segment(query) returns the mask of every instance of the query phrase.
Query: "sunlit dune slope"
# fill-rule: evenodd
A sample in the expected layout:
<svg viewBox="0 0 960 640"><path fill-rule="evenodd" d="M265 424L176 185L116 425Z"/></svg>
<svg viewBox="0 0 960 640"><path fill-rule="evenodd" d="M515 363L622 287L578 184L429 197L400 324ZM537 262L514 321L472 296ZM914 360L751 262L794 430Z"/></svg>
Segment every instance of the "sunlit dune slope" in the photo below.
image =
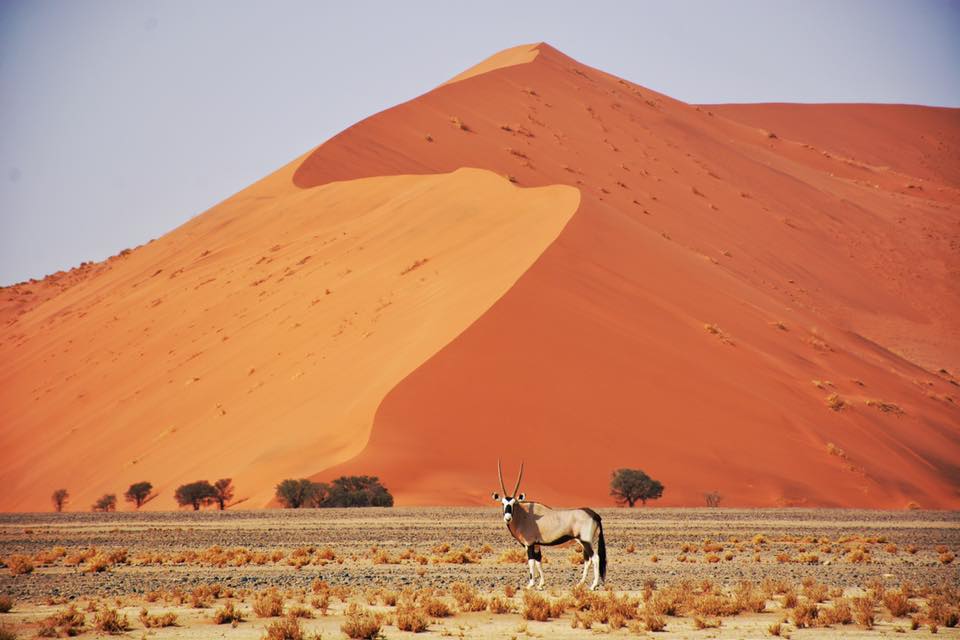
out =
<svg viewBox="0 0 960 640"><path fill-rule="evenodd" d="M687 105L578 63L543 44L535 60L459 81L370 118L321 145L294 174L302 187L358 176L446 171L466 163L512 176L522 185L569 183L582 191L581 208L554 245L487 314L390 392L379 409L369 444L359 456L316 477L359 472L378 473L405 503L483 502L495 487L494 460L500 455L513 467L527 460L526 494L553 504L607 503L609 472L620 466L641 467L666 484L665 504L703 504L703 492L718 490L727 504L960 507L960 394L952 375L960 366L956 187L916 161L885 156L916 141L919 107L886 112L891 125L886 142L879 127L849 128L848 117L828 117L830 110L793 112L801 122L776 128L738 122L738 111ZM935 144L955 149L957 111L933 110ZM829 151L821 146L827 140L843 141Z"/></svg>
<svg viewBox="0 0 960 640"><path fill-rule="evenodd" d="M173 491L179 484L198 479L234 478L238 497L257 507L267 504L279 479L307 475L357 454L366 442L377 405L393 386L462 331L503 294L558 234L578 206L579 192L567 185L524 190L487 171L469 168L442 175L371 178L302 190L290 184L294 163L159 240L108 263L105 269L6 324L0 349L0 486L0 509L47 509L53 488L68 487L74 508L84 509L103 493L119 493L134 481L151 480L160 494L149 508L174 508Z"/></svg>

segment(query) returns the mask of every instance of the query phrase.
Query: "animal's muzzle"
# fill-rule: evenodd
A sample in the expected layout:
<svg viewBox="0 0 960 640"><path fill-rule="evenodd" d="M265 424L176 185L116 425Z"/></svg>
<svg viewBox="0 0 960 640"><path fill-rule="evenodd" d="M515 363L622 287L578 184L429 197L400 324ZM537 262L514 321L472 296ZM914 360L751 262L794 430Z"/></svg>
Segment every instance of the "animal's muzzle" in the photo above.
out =
<svg viewBox="0 0 960 640"><path fill-rule="evenodd" d="M504 507L504 513L503 518L505 522L510 522L512 519L512 505L509 504Z"/></svg>

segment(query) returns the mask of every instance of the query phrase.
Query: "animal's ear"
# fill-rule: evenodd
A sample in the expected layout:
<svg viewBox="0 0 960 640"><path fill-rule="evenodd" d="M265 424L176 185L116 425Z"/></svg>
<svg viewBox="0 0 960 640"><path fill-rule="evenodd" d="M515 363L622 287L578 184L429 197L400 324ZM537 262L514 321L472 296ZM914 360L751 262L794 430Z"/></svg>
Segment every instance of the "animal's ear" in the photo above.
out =
<svg viewBox="0 0 960 640"><path fill-rule="evenodd" d="M517 500L521 502L525 500L525 495L524 493L521 493L517 496Z"/></svg>
<svg viewBox="0 0 960 640"><path fill-rule="evenodd" d="M494 492L492 495L492 499L495 501L500 501L500 497L498 493Z"/></svg>

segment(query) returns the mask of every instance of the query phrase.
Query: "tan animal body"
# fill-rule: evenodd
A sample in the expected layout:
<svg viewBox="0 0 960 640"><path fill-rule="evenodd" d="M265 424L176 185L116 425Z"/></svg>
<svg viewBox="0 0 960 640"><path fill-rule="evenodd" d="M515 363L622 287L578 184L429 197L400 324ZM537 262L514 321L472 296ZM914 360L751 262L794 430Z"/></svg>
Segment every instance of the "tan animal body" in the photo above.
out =
<svg viewBox="0 0 960 640"><path fill-rule="evenodd" d="M514 491L508 496L503 483L501 465L498 459L498 475L503 496L494 492L493 499L501 503L503 508L503 518L511 535L526 548L530 575L528 588L533 586L539 573L539 588L544 586L541 546L553 546L577 539L583 547L584 571L578 584L584 584L590 567L594 566L594 579L590 589L596 589L605 580L607 560L601 518L596 512L589 508L569 509L553 509L537 502L526 502L524 494L518 494L523 472L522 462Z"/></svg>

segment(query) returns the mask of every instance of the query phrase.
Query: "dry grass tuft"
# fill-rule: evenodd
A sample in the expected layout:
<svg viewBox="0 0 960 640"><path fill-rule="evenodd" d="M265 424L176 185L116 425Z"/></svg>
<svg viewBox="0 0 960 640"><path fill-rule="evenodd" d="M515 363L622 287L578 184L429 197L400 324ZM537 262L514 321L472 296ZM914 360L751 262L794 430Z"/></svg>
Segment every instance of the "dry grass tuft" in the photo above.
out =
<svg viewBox="0 0 960 640"><path fill-rule="evenodd" d="M357 639L372 640L380 635L381 631L381 620L376 614L360 606L355 603L351 603L345 613L345 620L341 625L341 630L348 638ZM272 638L269 640L300 640L297 638L276 639Z"/></svg>
<svg viewBox="0 0 960 640"><path fill-rule="evenodd" d="M908 595L902 590L888 591L883 595L882 600L884 605L895 618L904 617L911 613L918 612L918 606L911 602Z"/></svg>
<svg viewBox="0 0 960 640"><path fill-rule="evenodd" d="M130 625L126 616L111 608L104 608L97 612L94 617L94 627L99 631L111 634L119 634L130 630Z"/></svg>
<svg viewBox="0 0 960 640"><path fill-rule="evenodd" d="M430 595L428 596L424 596L421 605L424 612L428 615L435 618L443 618L451 616L453 614L450 608L445 602L434 596Z"/></svg>
<svg viewBox="0 0 960 640"><path fill-rule="evenodd" d="M522 551L516 548L512 548L501 553L498 559L498 562L503 563L524 563L527 561L526 554Z"/></svg>
<svg viewBox="0 0 960 640"><path fill-rule="evenodd" d="M835 624L845 625L853 623L853 616L849 599L841 597L832 600L832 606L821 609L819 616L821 623L828 626Z"/></svg>
<svg viewBox="0 0 960 640"><path fill-rule="evenodd" d="M423 632L427 630L429 622L427 615L421 609L417 607L411 602L403 602L398 605L396 613L396 625L399 630L417 633Z"/></svg>
<svg viewBox="0 0 960 640"><path fill-rule="evenodd" d="M43 637L52 637L65 636L72 637L78 635L84 631L86 620L84 614L77 609L75 605L71 604L65 609L55 613L49 616L41 622L41 626L37 635Z"/></svg>
<svg viewBox="0 0 960 640"><path fill-rule="evenodd" d="M159 614L151 615L146 608L141 608L139 615L139 619L145 628L162 628L177 625L177 615L171 612Z"/></svg>
<svg viewBox="0 0 960 640"><path fill-rule="evenodd" d="M872 629L874 624L875 617L874 610L874 600L870 597L865 596L852 599L852 607L854 620L860 625L868 629Z"/></svg>
<svg viewBox="0 0 960 640"><path fill-rule="evenodd" d="M262 640L306 640L310 638L310 635L304 632L299 618L292 616L288 616L272 622L267 628ZM352 638L366 638L375 636L348 636Z"/></svg>
<svg viewBox="0 0 960 640"><path fill-rule="evenodd" d="M510 603L506 600L497 596L492 596L488 603L488 609L491 613L498 614L503 614L510 613L512 610Z"/></svg>
<svg viewBox="0 0 960 640"><path fill-rule="evenodd" d="M244 617L242 612L238 610L232 601L228 601L216 610L213 617L214 624L225 624L229 623L235 626L237 624L244 621Z"/></svg>
<svg viewBox="0 0 960 640"><path fill-rule="evenodd" d="M524 592L523 601L523 607L521 613L522 617L527 620L546 621L550 619L550 604L544 597L536 593L528 592Z"/></svg>
<svg viewBox="0 0 960 640"><path fill-rule="evenodd" d="M254 597L253 610L256 615L262 618L275 617L283 615L283 607L284 603L282 597L276 588L272 588L261 592Z"/></svg>
<svg viewBox="0 0 960 640"><path fill-rule="evenodd" d="M19 575L30 574L35 569L30 557L25 555L15 554L5 559L4 564L9 568L11 575L15 576Z"/></svg>
<svg viewBox="0 0 960 640"><path fill-rule="evenodd" d="M471 585L461 582L455 582L451 588L452 595L458 606L461 611L468 612L483 611L487 609L488 603L487 599L480 596L475 588Z"/></svg>

